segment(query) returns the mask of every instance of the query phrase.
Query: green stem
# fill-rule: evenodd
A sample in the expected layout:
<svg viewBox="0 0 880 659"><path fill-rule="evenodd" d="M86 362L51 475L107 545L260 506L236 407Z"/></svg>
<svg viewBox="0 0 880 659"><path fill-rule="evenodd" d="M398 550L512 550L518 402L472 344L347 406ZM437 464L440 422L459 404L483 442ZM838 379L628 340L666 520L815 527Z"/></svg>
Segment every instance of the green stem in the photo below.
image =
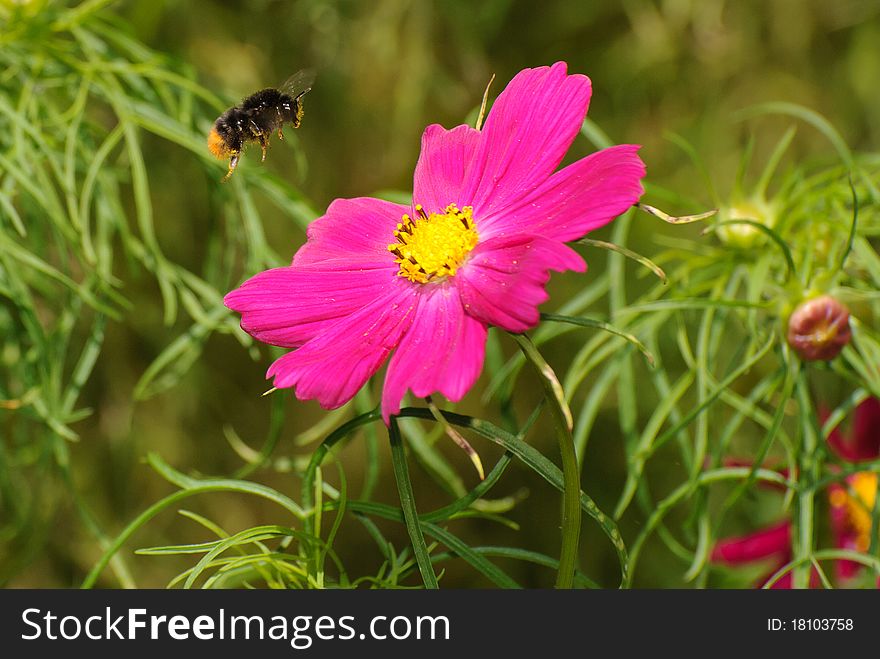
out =
<svg viewBox="0 0 880 659"><path fill-rule="evenodd" d="M540 376L555 428L562 460L563 484L563 501L561 525L562 533L562 544L555 588L572 589L577 562L581 521L580 500L580 475L572 432L571 413L567 405L559 382L551 368L543 358L529 337L523 334L512 334L526 358L531 363Z"/></svg>
<svg viewBox="0 0 880 659"><path fill-rule="evenodd" d="M396 419L392 418L389 425L389 435L394 475L396 480L405 523L412 544L413 550L425 587L431 589L437 589L438 585L419 519L416 507L402 440Z"/></svg>
<svg viewBox="0 0 880 659"><path fill-rule="evenodd" d="M815 484L819 477L819 466L817 460L817 439L818 425L815 417L813 404L809 394L805 371L802 370L797 383L797 397L803 431L801 446L799 451L798 498L795 553L796 566L793 571L793 587L799 589L809 588L811 568L811 561L814 551L814 514Z"/></svg>

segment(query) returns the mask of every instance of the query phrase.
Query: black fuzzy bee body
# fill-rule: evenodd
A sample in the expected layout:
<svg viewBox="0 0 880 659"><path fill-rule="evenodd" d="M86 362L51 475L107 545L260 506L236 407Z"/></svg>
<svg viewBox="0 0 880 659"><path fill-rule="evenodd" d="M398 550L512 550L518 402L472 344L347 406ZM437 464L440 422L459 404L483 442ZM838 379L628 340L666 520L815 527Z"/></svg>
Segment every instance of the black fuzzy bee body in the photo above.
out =
<svg viewBox="0 0 880 659"><path fill-rule="evenodd" d="M295 129L300 126L303 113L302 97L310 90L314 77L312 72L303 70L291 77L280 89L270 88L263 89L245 98L240 104L225 111L215 122L208 136L208 147L212 154L219 159L230 158L228 171L224 179L228 179L236 168L241 151L247 142L258 142L261 147L264 161L271 134L277 131L279 139L283 139L283 126L289 122Z"/></svg>

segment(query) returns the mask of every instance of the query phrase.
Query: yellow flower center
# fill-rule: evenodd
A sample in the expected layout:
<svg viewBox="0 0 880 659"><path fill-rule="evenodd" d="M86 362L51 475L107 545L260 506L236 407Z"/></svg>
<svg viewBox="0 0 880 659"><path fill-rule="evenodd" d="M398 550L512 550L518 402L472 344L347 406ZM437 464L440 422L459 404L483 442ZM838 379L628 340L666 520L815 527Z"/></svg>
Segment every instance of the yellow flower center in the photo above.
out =
<svg viewBox="0 0 880 659"><path fill-rule="evenodd" d="M388 248L399 265L398 275L416 283L423 284L440 281L455 274L477 243L479 238L472 215L473 209L469 206L460 209L454 204L449 204L443 213L426 214L421 205L415 205L416 217L403 216L394 233L397 242L390 244Z"/></svg>
<svg viewBox="0 0 880 659"><path fill-rule="evenodd" d="M858 472L848 481L852 493L842 489L833 491L831 495L831 505L837 508L843 508L849 525L856 535L856 546L859 551L867 551L870 545L870 533L872 525L871 512L873 508L877 489L878 474L871 472Z"/></svg>

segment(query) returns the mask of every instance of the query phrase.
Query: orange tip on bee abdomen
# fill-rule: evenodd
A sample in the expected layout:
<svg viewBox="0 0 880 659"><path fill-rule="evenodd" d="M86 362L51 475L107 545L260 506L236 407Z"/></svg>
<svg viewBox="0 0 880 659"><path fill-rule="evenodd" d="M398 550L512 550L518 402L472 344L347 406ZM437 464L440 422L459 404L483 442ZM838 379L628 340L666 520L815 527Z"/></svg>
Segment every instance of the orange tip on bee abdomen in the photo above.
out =
<svg viewBox="0 0 880 659"><path fill-rule="evenodd" d="M207 142L208 149L213 156L219 159L224 159L230 156L232 153L227 145L216 129L216 127L212 127L208 135Z"/></svg>

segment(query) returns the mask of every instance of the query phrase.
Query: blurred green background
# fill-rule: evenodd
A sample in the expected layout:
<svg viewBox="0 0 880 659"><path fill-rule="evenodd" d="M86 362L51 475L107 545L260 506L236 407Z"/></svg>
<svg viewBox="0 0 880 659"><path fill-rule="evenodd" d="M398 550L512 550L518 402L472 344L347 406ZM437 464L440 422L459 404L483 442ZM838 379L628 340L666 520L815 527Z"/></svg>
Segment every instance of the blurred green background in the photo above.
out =
<svg viewBox="0 0 880 659"><path fill-rule="evenodd" d="M674 132L689 141L705 163L722 197L729 193L747 134L758 130L776 136L791 122L770 118L757 127L735 119L734 112L755 103L780 100L800 103L826 116L855 150L876 152L880 138L880 4L875 0L630 0L615 2L502 0L250 1L113 2L101 11L119 16L121 29L165 57L161 66L191 74L229 106L259 88L277 85L299 68L314 67L318 79L306 99L303 125L284 145L274 140L265 164L253 148L244 155L236 176L244 184L268 172L302 191L306 214L319 214L333 198L409 190L422 130L429 122L452 126L472 118L491 74L497 75L490 96L495 96L519 69L566 60L570 71L590 75L594 87L589 117L616 143L643 143L649 182L680 194L681 205L668 212L698 212L714 204L689 159L665 137ZM155 280L122 259L113 270L125 283L121 292L135 304L120 321L108 320L104 347L78 404L93 413L72 426L81 439L69 447L74 485L102 528L112 536L144 508L173 489L144 464L143 455L154 451L181 471L225 476L243 465L225 438L231 430L256 449L267 433L272 402L263 376L272 356L264 346L252 355L226 332L210 336L201 355L174 385L142 401L134 398L135 385L152 362L188 325L182 320L166 325ZM231 190L221 186L222 163L207 172L191 152L153 134L142 135L158 244L170 260L199 273L211 259L211 235L230 229L217 218ZM67 490L24 467L14 481L26 491L32 525L0 546L0 582L11 587L76 587L101 551L75 510ZM558 548L558 496L529 471L514 465L491 495L523 497L508 515L519 530L477 519L460 522L460 535L475 544L525 546L554 556ZM626 475L614 398L608 397L590 438L584 485L601 506L613 507ZM311 454L299 435L323 416L316 403L298 403L285 393L286 417L273 469L262 469L250 477L292 494L300 487L288 458ZM225 494L188 501L186 505L232 531L277 519L277 509L250 499ZM268 245L286 261L304 240L302 225L253 190ZM169 511L138 533L128 548L205 540L204 530ZM359 525L345 524L335 546L352 575L373 573L380 560ZM602 584L614 584L617 572L614 556L601 534L586 521L581 565ZM636 586L682 587L680 562L660 549L644 554ZM127 556L139 586L161 587L191 563L188 559ZM795 161L826 155L830 147L818 132L802 129L788 157ZM650 257L659 251L652 234L671 232L639 216L630 245ZM425 511L449 501L447 495L414 467L417 502ZM551 586L552 571L522 563L502 563L524 586ZM354 440L340 454L352 491L358 488L364 445ZM444 586L485 586L489 583L464 566L451 562ZM573 335L548 347L547 360L562 372L578 339ZM553 277L552 299L562 300L585 284L580 275ZM384 449L378 500L394 505L397 497ZM193 112L193 125L205 132L222 108L200 103ZM440 445L469 488L477 481L458 450ZM0 410L0 424L9 453L18 422L15 410ZM524 411L541 393L528 373L519 382ZM483 379L458 409L480 416ZM667 466L662 455L650 467L658 489L666 489ZM604 253L592 253L586 281L604 269ZM0 82L13 97L21 78L8 69ZM403 527L388 526L387 533L399 549L408 543ZM494 445L473 441L488 465L499 453ZM555 458L552 435L539 432L535 444ZM586 139L577 140L568 158L580 157L594 150ZM226 272L233 285L244 276L244 264L236 261ZM774 142L757 140L755 161L761 162ZM623 524L625 537L644 521L635 514ZM652 401L646 400L639 417L650 414ZM99 584L116 585L108 571Z"/></svg>

